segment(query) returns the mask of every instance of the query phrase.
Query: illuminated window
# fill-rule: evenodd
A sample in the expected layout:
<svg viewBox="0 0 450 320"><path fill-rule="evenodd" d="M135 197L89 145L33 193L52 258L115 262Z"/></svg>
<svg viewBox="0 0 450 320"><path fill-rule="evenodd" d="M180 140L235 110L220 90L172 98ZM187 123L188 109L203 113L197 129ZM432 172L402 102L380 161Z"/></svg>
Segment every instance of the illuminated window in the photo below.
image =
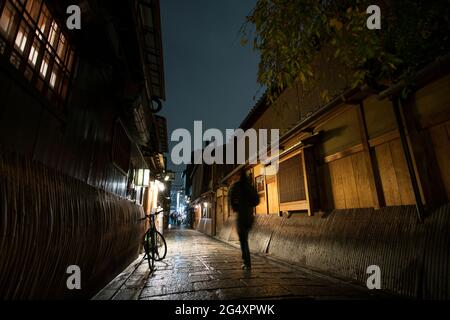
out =
<svg viewBox="0 0 450 320"><path fill-rule="evenodd" d="M63 34L61 34L58 45L57 52L58 57L62 60L63 60L66 52L66 40Z"/></svg>
<svg viewBox="0 0 450 320"><path fill-rule="evenodd" d="M36 66L38 56L40 47L40 42L36 40L35 40L30 50L29 59L30 64L34 67L35 66Z"/></svg>
<svg viewBox="0 0 450 320"><path fill-rule="evenodd" d="M49 65L50 58L50 54L47 52L46 52L43 60L41 64L40 73L40 74L44 79L46 78Z"/></svg>
<svg viewBox="0 0 450 320"><path fill-rule="evenodd" d="M53 48L55 48L57 41L58 32L59 28L58 24L54 21L53 21L51 25L50 32L48 39L50 44Z"/></svg>
<svg viewBox="0 0 450 320"><path fill-rule="evenodd" d="M17 34L15 41L15 43L16 49L17 49L22 53L24 52L27 42L30 38L30 31L28 27L29 26L26 26L25 22L23 22L20 27Z"/></svg>
<svg viewBox="0 0 450 320"><path fill-rule="evenodd" d="M14 22L14 17L17 15L15 10L13 6L9 3L7 3L4 8L0 17L0 30L2 34L8 38L10 36Z"/></svg>
<svg viewBox="0 0 450 320"><path fill-rule="evenodd" d="M38 17L40 10L42 2L41 0L28 0L26 6L26 10L30 15L33 20L36 21Z"/></svg>
<svg viewBox="0 0 450 320"><path fill-rule="evenodd" d="M49 11L45 4L43 6L42 11L39 19L38 26L39 30L36 30L37 35L39 36L42 41L42 36L39 34L42 33L45 37L48 33L48 27L50 26L51 20L51 16Z"/></svg>
<svg viewBox="0 0 450 320"><path fill-rule="evenodd" d="M71 74L75 60L75 52L64 29L64 24L53 15L51 9L45 4L45 0L0 0L0 59L7 61L13 66L46 97L59 106L63 105L70 86Z"/></svg>
<svg viewBox="0 0 450 320"><path fill-rule="evenodd" d="M50 77L50 81L49 83L51 88L54 89L59 87L58 85L60 81L61 73L61 71L59 65L55 63L53 67L52 73L51 73Z"/></svg>

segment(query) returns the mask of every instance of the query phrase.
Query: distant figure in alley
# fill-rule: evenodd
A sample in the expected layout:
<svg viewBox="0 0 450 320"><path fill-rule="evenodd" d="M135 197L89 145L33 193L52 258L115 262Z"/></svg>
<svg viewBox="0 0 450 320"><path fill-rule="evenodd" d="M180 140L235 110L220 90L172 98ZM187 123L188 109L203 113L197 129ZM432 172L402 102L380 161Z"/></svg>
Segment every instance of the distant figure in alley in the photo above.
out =
<svg viewBox="0 0 450 320"><path fill-rule="evenodd" d="M243 270L250 270L251 266L251 260L248 242L248 234L252 226L254 219L253 212L253 208L259 204L259 197L257 191L252 185L244 170L241 170L240 180L233 184L229 194L229 198L232 208L238 214L237 219L237 228L241 247L243 263Z"/></svg>

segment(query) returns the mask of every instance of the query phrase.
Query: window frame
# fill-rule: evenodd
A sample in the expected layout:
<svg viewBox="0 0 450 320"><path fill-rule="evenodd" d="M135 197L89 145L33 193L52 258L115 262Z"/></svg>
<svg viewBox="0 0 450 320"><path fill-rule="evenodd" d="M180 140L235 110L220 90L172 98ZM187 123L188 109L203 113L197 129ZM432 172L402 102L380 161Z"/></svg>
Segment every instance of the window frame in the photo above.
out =
<svg viewBox="0 0 450 320"><path fill-rule="evenodd" d="M57 109L61 111L65 110L76 70L76 50L64 25L55 13L54 9L44 0L0 0L0 20L6 10L12 11L8 23L8 30L0 29L0 59L22 74L23 79L29 83ZM50 30L53 26L56 31L53 37L54 41L52 46ZM20 38L20 30L27 30L26 37ZM33 2L35 3L31 6L33 12L28 12L27 8ZM45 68L45 73L41 71Z"/></svg>

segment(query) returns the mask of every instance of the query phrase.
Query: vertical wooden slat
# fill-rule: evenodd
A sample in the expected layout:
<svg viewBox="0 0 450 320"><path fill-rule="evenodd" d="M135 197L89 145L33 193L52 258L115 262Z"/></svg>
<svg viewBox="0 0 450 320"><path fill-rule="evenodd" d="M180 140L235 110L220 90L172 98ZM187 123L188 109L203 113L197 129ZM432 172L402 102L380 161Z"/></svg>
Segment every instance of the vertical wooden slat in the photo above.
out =
<svg viewBox="0 0 450 320"><path fill-rule="evenodd" d="M337 160L328 164L330 173L332 188L332 192L333 198L334 208L339 209L344 209L346 208L346 204L342 179L342 176L340 168L340 164Z"/></svg>
<svg viewBox="0 0 450 320"><path fill-rule="evenodd" d="M399 193L397 179L395 173L394 164L392 159L391 150L389 144L384 144L376 147L376 155L380 172L382 186L384 194L385 200L387 206L397 205L401 204L401 199Z"/></svg>
<svg viewBox="0 0 450 320"><path fill-rule="evenodd" d="M349 156L339 160L338 161L340 165L341 173L343 184L343 189L345 197L346 208L350 209L351 208L359 208L360 205L356 183L354 175L354 169L352 163L352 156Z"/></svg>

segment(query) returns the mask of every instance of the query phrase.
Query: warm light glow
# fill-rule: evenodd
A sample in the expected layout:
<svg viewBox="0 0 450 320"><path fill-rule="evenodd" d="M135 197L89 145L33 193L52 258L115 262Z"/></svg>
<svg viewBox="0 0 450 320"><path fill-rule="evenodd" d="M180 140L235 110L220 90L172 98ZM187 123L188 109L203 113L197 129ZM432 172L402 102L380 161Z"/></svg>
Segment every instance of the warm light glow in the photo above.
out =
<svg viewBox="0 0 450 320"><path fill-rule="evenodd" d="M143 186L144 174L144 170L142 169L138 169L140 170L137 170L136 176L135 183L137 186Z"/></svg>
<svg viewBox="0 0 450 320"><path fill-rule="evenodd" d="M47 58L46 56L42 62L40 70L40 74L45 78L47 74L48 67L48 63Z"/></svg>
<svg viewBox="0 0 450 320"><path fill-rule="evenodd" d="M170 179L169 175L166 175L164 179L166 181L168 181Z"/></svg>
<svg viewBox="0 0 450 320"><path fill-rule="evenodd" d="M29 62L31 63L33 67L35 66L37 61L39 50L38 46L37 45L33 45L30 50L29 58Z"/></svg>
<svg viewBox="0 0 450 320"><path fill-rule="evenodd" d="M17 48L21 53L25 50L25 46L27 42L28 38L28 36L24 28L22 27L21 27L18 32L15 42L15 44Z"/></svg>
<svg viewBox="0 0 450 320"><path fill-rule="evenodd" d="M149 169L145 169L143 174L143 186L148 187L150 182L150 171Z"/></svg>
<svg viewBox="0 0 450 320"><path fill-rule="evenodd" d="M49 83L52 88L54 88L56 83L56 74L57 73L53 72L52 71L50 79L50 83Z"/></svg>
<svg viewBox="0 0 450 320"><path fill-rule="evenodd" d="M158 186L159 191L161 191L161 192L165 190L165 186L164 183L160 182L162 181L156 180L157 188Z"/></svg>
<svg viewBox="0 0 450 320"><path fill-rule="evenodd" d="M13 22L13 12L12 12L10 7L9 6L5 6L4 10L0 18L0 28L2 32L6 35L8 35L10 32L12 28Z"/></svg>
<svg viewBox="0 0 450 320"><path fill-rule="evenodd" d="M53 21L51 25L51 27L48 39L51 46L55 48L56 46L56 38L59 28L58 23L57 25L56 21Z"/></svg>

